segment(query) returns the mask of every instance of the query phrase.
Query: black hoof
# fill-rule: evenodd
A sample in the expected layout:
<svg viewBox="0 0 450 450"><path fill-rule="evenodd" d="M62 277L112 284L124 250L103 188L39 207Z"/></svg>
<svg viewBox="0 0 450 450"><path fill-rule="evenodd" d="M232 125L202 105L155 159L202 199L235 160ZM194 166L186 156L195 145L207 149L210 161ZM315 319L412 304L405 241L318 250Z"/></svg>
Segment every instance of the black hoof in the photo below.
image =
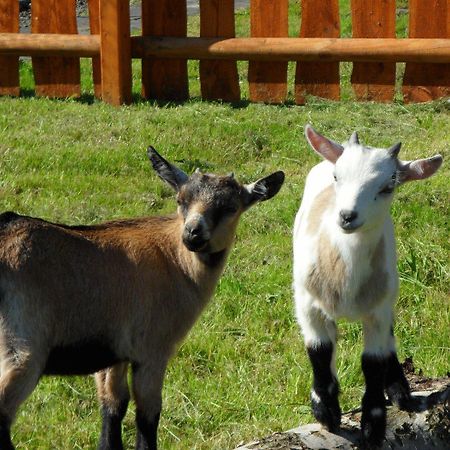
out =
<svg viewBox="0 0 450 450"><path fill-rule="evenodd" d="M374 408L365 413L363 412L361 423L362 443L363 441L364 448L377 448L382 445L385 437L386 427L386 410L383 408Z"/></svg>
<svg viewBox="0 0 450 450"><path fill-rule="evenodd" d="M336 432L339 430L341 422L341 411L337 397L333 398L329 396L319 396L314 390L311 396L312 411L316 420L325 427L331 432Z"/></svg>

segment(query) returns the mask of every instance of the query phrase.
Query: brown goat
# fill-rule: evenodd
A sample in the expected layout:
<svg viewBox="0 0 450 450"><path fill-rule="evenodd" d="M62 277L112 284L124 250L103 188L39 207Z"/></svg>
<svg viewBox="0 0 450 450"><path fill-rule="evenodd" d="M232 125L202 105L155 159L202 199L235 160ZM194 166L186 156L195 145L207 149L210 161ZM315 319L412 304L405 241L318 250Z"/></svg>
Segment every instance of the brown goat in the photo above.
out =
<svg viewBox="0 0 450 450"><path fill-rule="evenodd" d="M127 382L128 363L132 368L132 389L136 405L137 449L157 449L157 429L161 407L161 392L166 365L177 344L187 333L214 292L232 244L240 215L255 202L269 199L278 192L284 180L284 172L277 172L250 185L241 185L232 176L218 176L197 171L190 177L162 157L150 146L148 155L156 172L177 191L178 212L171 216L125 220L90 226L65 226L8 212L0 215L0 449L5 450L14 449L10 436L10 427L19 406L34 389L42 375L86 374L95 373L103 420L99 449L122 449L121 425L130 397Z"/></svg>

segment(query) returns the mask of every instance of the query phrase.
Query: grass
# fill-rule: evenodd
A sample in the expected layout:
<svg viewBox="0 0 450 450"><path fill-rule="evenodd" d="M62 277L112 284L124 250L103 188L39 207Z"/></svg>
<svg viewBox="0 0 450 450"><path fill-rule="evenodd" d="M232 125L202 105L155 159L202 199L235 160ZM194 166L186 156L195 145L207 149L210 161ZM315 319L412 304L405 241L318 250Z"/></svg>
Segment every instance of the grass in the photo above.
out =
<svg viewBox="0 0 450 450"><path fill-rule="evenodd" d="M27 96L19 99L0 98L0 208L65 223L96 223L115 218L162 214L175 210L173 194L152 172L144 152L149 143L188 172L198 167L223 174L233 170L241 181L250 182L279 168L286 172L286 182L278 196L246 213L239 227L237 242L215 296L169 365L163 395L164 403L159 436L162 449L228 449L252 438L297 426L311 420L308 401L311 371L293 314L291 286L291 231L307 172L319 160L304 142L303 127L308 122L338 142L346 139L355 128L365 144L388 146L399 140L403 142L402 158L411 159L442 153L447 160L449 156L450 105L446 100L418 105L359 103L352 101L348 77L344 81L344 101L332 102L311 98L306 106L272 106L243 103L236 105L203 102L196 98L183 104L161 104L139 101L130 106L115 108L93 100L87 76L89 65L83 62L84 101L39 99L30 94L33 84L29 63L21 64L21 75ZM397 308L397 333L400 359L411 356L417 368L429 376L444 376L449 370L450 343L448 204L448 164L444 164L437 176L424 182L407 184L399 190L392 211L397 231L401 290ZM12 432L18 449L95 449L101 424L92 377L43 378L33 394L21 408ZM342 385L341 401L344 411L358 406L364 385L360 371L361 333L359 324L341 322L338 367ZM127 449L134 446L134 411L131 406L124 423L124 437ZM199 95L196 63L189 64L193 95ZM139 93L139 66L134 66L135 94ZM245 76L245 64L240 65L242 80Z"/></svg>

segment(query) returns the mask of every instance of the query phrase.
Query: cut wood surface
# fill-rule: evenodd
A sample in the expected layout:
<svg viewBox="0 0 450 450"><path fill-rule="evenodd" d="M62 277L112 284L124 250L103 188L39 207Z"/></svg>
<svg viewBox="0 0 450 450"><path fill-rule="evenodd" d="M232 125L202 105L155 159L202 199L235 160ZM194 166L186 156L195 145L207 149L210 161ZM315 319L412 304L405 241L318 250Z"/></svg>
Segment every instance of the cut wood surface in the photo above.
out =
<svg viewBox="0 0 450 450"><path fill-rule="evenodd" d="M450 96L450 64L443 65L410 63L406 65L403 83L403 94L405 102L419 102L428 101L447 96ZM450 4L449 0L410 0L409 5L409 38L450 38Z"/></svg>
<svg viewBox="0 0 450 450"><path fill-rule="evenodd" d="M36 95L51 97L76 97L80 96L80 63L79 57L40 56L38 57L33 57L33 65ZM31 29L32 33L50 33L77 34L77 29L75 0L33 0L31 6L32 21Z"/></svg>
<svg viewBox="0 0 450 450"><path fill-rule="evenodd" d="M10 56L0 55L0 67L2 68L0 72L0 95L6 95L17 96L20 94L19 79L19 58L16 56ZM19 5L17 0L0 0L0 33L19 33Z"/></svg>
<svg viewBox="0 0 450 450"><path fill-rule="evenodd" d="M232 102L236 102L240 100L240 92L237 65L236 61L210 60L200 60L199 70L200 72L200 81L202 98L208 100L222 100ZM234 0L200 0L200 37L223 37L227 38L235 36L235 29Z"/></svg>
<svg viewBox="0 0 450 450"><path fill-rule="evenodd" d="M275 62L265 63L253 60L249 64L248 75L250 100L255 102L274 103L281 103L285 101L287 94L287 63L283 62ZM288 0L251 0L250 5L250 14L251 36L256 38L265 37L288 37Z"/></svg>
<svg viewBox="0 0 450 450"><path fill-rule="evenodd" d="M427 410L415 413L402 411L393 406L388 406L386 439L380 450L396 449L409 450L442 450L450 448L450 377L431 379L411 374L408 378L415 396L428 397L434 405ZM317 423L299 426L299 427L285 432L275 433L265 438L240 446L235 450L303 450L312 449L333 450L337 449L344 450L363 448L360 443L360 409L343 415L341 431L337 434L330 433Z"/></svg>
<svg viewBox="0 0 450 450"><path fill-rule="evenodd" d="M161 60L158 55L144 55L149 57L144 58L142 62L142 93L145 98L164 100L169 100L182 101L189 98L188 84L187 61L181 57L174 61ZM185 0L142 0L142 36L162 36L185 37L187 33L187 12Z"/></svg>
<svg viewBox="0 0 450 450"><path fill-rule="evenodd" d="M332 62L310 62L302 61L297 63L295 82L295 100L297 104L305 104L305 95L310 95L337 100L340 98L340 88L339 59ZM340 35L340 28L339 7L338 0L302 0L301 4L302 8L302 16L300 34L300 38L338 38Z"/></svg>
<svg viewBox="0 0 450 450"><path fill-rule="evenodd" d="M395 0L352 0L351 4L352 12L352 36L355 38L395 38L396 33L395 28L396 8L396 4ZM381 102L390 102L394 99L395 85L396 63L381 62L369 63L354 62L351 80L356 97L360 100L373 100Z"/></svg>

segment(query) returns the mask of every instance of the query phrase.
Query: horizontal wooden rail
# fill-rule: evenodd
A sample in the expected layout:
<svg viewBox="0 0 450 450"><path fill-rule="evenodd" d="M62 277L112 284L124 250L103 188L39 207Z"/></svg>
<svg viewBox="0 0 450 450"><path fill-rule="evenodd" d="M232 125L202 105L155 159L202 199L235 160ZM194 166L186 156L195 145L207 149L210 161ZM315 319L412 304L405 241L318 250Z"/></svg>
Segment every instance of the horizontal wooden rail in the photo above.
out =
<svg viewBox="0 0 450 450"><path fill-rule="evenodd" d="M165 37L131 36L132 58L153 57L187 59L220 59L274 61L372 61L405 62L450 63L450 39L433 39L351 38L207 38L189 37L185 38ZM0 54L27 56L68 56L91 57L100 55L100 35L88 35L0 33Z"/></svg>
<svg viewBox="0 0 450 450"><path fill-rule="evenodd" d="M94 35L55 34L31 33L0 33L0 53L4 54L24 56L70 56L89 57L98 56L100 53L100 35Z"/></svg>
<svg viewBox="0 0 450 450"><path fill-rule="evenodd" d="M450 39L404 39L382 38L232 38L228 39L187 37L183 38L163 37L132 36L132 58L150 57L192 59L222 59L272 61L372 61L446 63L450 63Z"/></svg>

